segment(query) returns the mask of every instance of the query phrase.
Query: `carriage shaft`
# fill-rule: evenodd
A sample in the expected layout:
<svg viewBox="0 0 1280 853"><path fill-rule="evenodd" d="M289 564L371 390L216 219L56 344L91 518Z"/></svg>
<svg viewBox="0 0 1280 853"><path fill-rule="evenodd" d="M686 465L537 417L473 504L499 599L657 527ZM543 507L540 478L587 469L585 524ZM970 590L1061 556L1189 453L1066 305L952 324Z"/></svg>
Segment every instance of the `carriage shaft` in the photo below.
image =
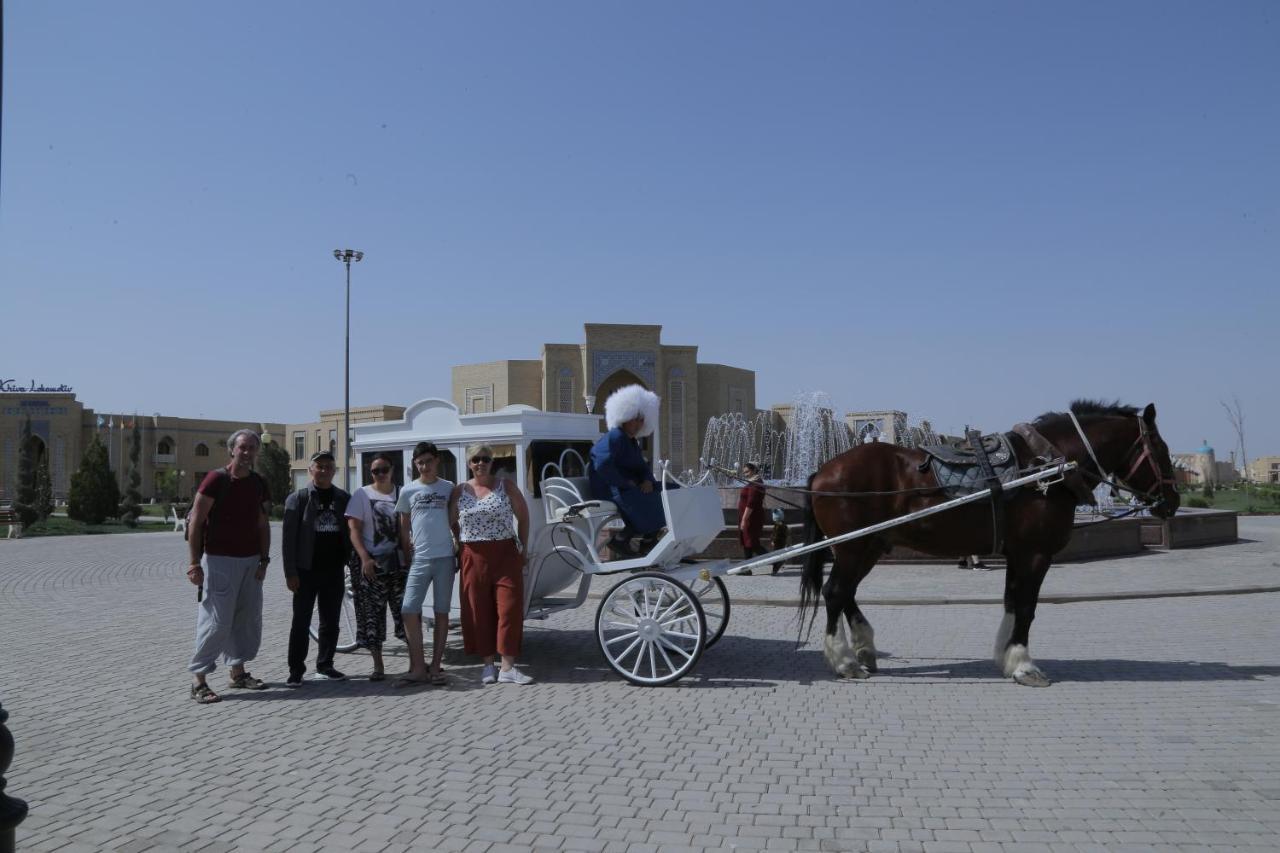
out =
<svg viewBox="0 0 1280 853"><path fill-rule="evenodd" d="M912 513L812 543L805 543L765 554L736 565L725 574L739 574L745 571L779 562L848 541L864 537L963 505L990 498L992 490L984 489ZM1078 465L1074 462L1065 462L1013 480L1001 486L1006 491L1054 477L1061 477Z"/></svg>

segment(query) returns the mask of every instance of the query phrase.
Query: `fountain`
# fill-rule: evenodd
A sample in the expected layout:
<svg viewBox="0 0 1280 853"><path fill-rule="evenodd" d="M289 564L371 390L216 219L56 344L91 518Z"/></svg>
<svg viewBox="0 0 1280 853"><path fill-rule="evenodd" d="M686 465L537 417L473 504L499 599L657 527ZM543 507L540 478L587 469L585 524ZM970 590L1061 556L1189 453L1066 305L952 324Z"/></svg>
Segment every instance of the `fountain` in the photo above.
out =
<svg viewBox="0 0 1280 853"><path fill-rule="evenodd" d="M796 393L788 417L775 411L761 411L751 417L735 412L709 418L701 458L704 464L736 471L746 461L759 463L765 482L777 485L802 485L824 463L862 441L888 440L875 428L857 437L837 412L828 394L820 391ZM892 427L892 440L902 446L913 447L943 443L927 419L910 426L904 414L896 413ZM732 477L718 472L713 475L719 487L731 487L738 483Z"/></svg>

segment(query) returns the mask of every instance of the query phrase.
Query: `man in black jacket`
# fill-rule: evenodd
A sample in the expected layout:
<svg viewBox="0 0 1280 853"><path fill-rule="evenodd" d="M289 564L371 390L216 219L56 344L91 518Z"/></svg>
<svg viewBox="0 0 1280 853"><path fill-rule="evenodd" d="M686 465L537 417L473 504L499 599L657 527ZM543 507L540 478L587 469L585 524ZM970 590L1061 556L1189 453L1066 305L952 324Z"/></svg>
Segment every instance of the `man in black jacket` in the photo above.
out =
<svg viewBox="0 0 1280 853"><path fill-rule="evenodd" d="M343 680L346 676L333 666L339 630L339 616L345 594L344 571L350 547L344 516L349 499L348 493L333 485L335 458L329 451L319 451L311 457L309 468L311 484L289 495L285 504L282 544L283 561L287 587L293 594L293 615L288 648L289 675L286 687L301 687L306 667L312 614L318 600L319 623L315 680Z"/></svg>

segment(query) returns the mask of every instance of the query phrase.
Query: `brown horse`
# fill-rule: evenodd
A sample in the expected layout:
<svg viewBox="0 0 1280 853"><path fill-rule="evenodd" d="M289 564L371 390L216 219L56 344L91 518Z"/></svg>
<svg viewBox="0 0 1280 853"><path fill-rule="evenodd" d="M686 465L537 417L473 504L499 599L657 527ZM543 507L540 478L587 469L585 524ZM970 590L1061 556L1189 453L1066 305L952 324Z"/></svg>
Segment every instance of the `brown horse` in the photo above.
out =
<svg viewBox="0 0 1280 853"><path fill-rule="evenodd" d="M829 664L840 677L865 678L877 670L874 632L855 601L857 587L884 554L898 544L929 554L949 558L993 552L995 536L991 503L979 501L809 554L802 577L801 614L811 606L816 616L820 589L828 611L824 649ZM1180 506L1168 450L1157 430L1154 403L1140 412L1136 407L1079 400L1071 403L1071 413L1045 413L1031 425L1059 455L1077 463L1089 488L1113 476L1138 495L1156 517L1167 518ZM805 537L809 543L906 515L946 501L930 469L920 470L925 453L884 443L867 443L854 448L826 463L810 478ZM1007 559L1003 618L996 642L995 661L1005 675L1024 685L1046 686L1051 682L1029 656L1029 634L1043 580L1055 554L1067 544L1072 532L1077 495L1063 482L1043 490L1024 485L1004 505L1003 552ZM1021 433L1009 433L1020 467L1028 467L1036 455ZM823 585L823 569L828 551L835 556L830 578ZM848 620L851 642L845 638L840 616Z"/></svg>

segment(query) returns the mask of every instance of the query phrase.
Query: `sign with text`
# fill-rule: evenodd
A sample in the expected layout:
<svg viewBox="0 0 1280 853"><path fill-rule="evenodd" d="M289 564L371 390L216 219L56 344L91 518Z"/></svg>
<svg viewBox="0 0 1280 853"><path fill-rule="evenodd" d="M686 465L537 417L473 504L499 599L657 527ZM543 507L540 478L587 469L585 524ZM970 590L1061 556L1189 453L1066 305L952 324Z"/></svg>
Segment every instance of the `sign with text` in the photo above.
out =
<svg viewBox="0 0 1280 853"><path fill-rule="evenodd" d="M0 393L69 393L73 390L71 386L65 384L54 386L48 386L36 383L34 379L27 385L23 385L14 379L0 379Z"/></svg>

